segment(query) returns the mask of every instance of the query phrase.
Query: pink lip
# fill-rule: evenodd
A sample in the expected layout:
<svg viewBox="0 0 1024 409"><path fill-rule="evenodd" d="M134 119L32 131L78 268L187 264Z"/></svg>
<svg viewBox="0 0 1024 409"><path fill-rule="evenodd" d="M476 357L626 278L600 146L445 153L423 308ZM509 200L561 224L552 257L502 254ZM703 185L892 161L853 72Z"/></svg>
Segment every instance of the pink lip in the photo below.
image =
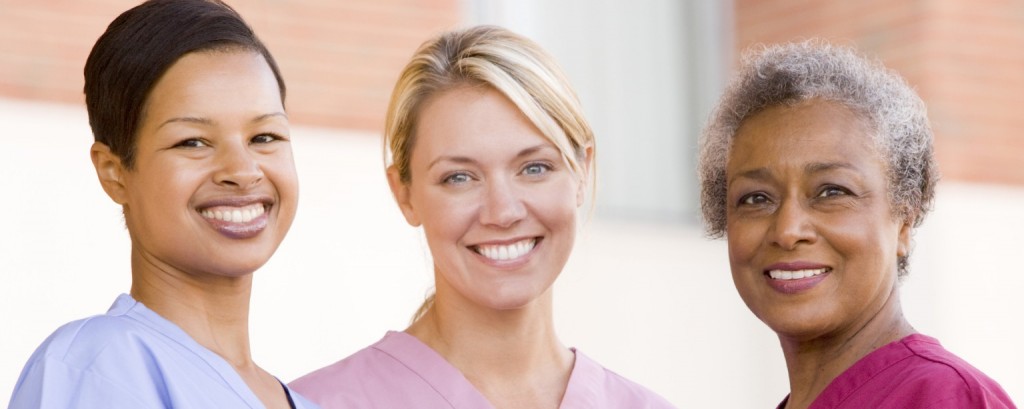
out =
<svg viewBox="0 0 1024 409"><path fill-rule="evenodd" d="M528 263L538 248L542 245L543 237L537 236L525 236L519 238L507 240L480 242L476 244L465 246L471 252L483 263L490 266L502 269L513 269L518 268ZM531 238L536 240L533 248L522 257L511 260L494 260L486 257L475 250L476 246L487 245L507 245Z"/></svg>
<svg viewBox="0 0 1024 409"><path fill-rule="evenodd" d="M542 238L541 236L523 236L505 240L495 240L480 242L468 245L466 247L489 246L501 246L508 245L529 239L536 239L538 245Z"/></svg>
<svg viewBox="0 0 1024 409"><path fill-rule="evenodd" d="M268 226L269 211L273 204L273 200L267 196L233 196L207 200L195 208L198 213L205 209L221 206L242 207L261 202L267 211L247 222L242 223L230 222L199 216L218 232L227 237L233 239L246 239L254 237L260 234Z"/></svg>
<svg viewBox="0 0 1024 409"><path fill-rule="evenodd" d="M776 263L769 266L763 271L763 275L768 285L778 292L786 294L796 294L807 291L813 288L830 275L831 271L831 267L822 264L809 262L797 261L795 262L788 262ZM769 276L768 272L772 270L783 270L790 271L820 269L827 268L830 270L815 276L798 279L782 280L773 279Z"/></svg>
<svg viewBox="0 0 1024 409"><path fill-rule="evenodd" d="M194 207L200 211L207 208L222 206L241 207L257 203L261 203L266 207L272 206L274 202L270 196L260 195L254 195L250 196L230 196L211 199L203 202Z"/></svg>

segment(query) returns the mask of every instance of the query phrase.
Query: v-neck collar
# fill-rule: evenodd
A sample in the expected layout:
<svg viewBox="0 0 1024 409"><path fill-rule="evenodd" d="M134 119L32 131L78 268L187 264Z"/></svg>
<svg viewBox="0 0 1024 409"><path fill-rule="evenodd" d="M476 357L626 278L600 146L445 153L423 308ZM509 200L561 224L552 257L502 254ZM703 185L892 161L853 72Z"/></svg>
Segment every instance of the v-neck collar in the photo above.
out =
<svg viewBox="0 0 1024 409"><path fill-rule="evenodd" d="M230 364L220 356L199 344L177 325L161 316L133 298L128 294L121 294L107 312L108 315L125 315L136 319L142 324L165 336L194 354L202 361L215 373L219 375L224 385L234 391L241 401L245 402L252 409L265 409L263 404Z"/></svg>

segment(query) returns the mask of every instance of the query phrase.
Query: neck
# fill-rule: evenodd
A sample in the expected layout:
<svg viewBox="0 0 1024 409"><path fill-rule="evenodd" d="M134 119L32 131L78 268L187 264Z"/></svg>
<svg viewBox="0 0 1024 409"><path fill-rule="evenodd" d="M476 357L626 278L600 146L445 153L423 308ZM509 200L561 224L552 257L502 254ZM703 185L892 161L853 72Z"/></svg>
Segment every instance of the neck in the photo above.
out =
<svg viewBox="0 0 1024 409"><path fill-rule="evenodd" d="M461 372L485 396L497 407L557 407L565 390L575 359L574 354L558 340L553 323L551 289L521 308L500 310L478 305L439 285L433 306L406 331L436 351Z"/></svg>
<svg viewBox="0 0 1024 409"><path fill-rule="evenodd" d="M252 279L252 274L235 277L193 274L187 273L133 250L132 255L132 280L131 295L147 307L178 326L199 344L219 355L239 370L255 368L250 352L248 329L248 318Z"/></svg>
<svg viewBox="0 0 1024 409"><path fill-rule="evenodd" d="M879 348L916 332L903 316L898 295L898 289L895 285L891 294L878 312L866 320L837 333L812 339L796 339L779 335L788 369L791 391L786 409L809 407L821 392L836 378L862 358Z"/></svg>

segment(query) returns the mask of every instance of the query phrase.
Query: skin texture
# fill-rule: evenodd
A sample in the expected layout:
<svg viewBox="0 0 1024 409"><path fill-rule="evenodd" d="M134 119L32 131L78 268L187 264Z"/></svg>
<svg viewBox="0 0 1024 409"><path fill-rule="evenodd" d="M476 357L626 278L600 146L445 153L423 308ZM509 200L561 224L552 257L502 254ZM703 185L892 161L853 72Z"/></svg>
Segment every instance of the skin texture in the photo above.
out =
<svg viewBox="0 0 1024 409"><path fill-rule="evenodd" d="M121 204L132 243L132 297L179 326L203 346L227 359L267 407L287 407L286 397L277 381L253 362L249 351L248 314L253 272L269 259L287 233L296 212L298 186L289 138L289 126L273 73L261 55L246 51L212 51L187 54L171 66L150 92L139 129L135 167L129 171L103 143L93 144L91 155L103 188L116 203ZM265 213L246 223L216 222L202 214L203 210L222 212L263 206Z"/></svg>
<svg viewBox="0 0 1024 409"><path fill-rule="evenodd" d="M395 168L388 169L389 182L405 218L412 226L422 226L435 263L436 296L434 306L406 331L436 350L458 369L498 408L558 408L575 360L571 352L559 342L553 327L551 286L568 260L575 237L577 212L584 199L585 175L572 174L561 154L504 95L488 87L460 87L433 96L422 108L410 161L411 183L403 185ZM506 245L526 240L537 243L533 249L520 257L502 261L491 260L476 251L482 246Z"/></svg>
<svg viewBox="0 0 1024 409"><path fill-rule="evenodd" d="M834 378L870 351L914 332L902 315L897 284L897 257L909 252L911 224L894 216L888 201L886 170L872 142L870 124L843 105L814 98L791 106L773 106L745 120L737 132L727 167L727 236L733 279L741 297L754 314L778 334L787 363L791 387L790 408L805 408ZM794 270L824 268L825 272L817 277L790 281L807 283L781 292L766 272L771 269Z"/></svg>

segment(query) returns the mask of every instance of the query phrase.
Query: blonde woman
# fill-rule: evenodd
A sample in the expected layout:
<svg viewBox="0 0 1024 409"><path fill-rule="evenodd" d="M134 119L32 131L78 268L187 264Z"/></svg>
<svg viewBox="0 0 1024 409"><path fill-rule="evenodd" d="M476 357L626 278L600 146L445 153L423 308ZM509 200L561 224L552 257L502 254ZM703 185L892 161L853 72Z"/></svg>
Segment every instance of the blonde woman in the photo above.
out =
<svg viewBox="0 0 1024 409"><path fill-rule="evenodd" d="M326 408L361 407L400 408L671 408L670 404L652 392L604 368L580 352L563 345L554 331L552 305L552 285L567 261L575 240L577 216L593 176L594 139L573 91L551 57L530 40L498 27L478 27L442 34L422 45L404 70L393 93L387 117L385 142L392 157L386 173L394 196L409 225L423 228L434 262L436 293L405 332L389 332L381 341L345 359L295 381L291 386Z"/></svg>

